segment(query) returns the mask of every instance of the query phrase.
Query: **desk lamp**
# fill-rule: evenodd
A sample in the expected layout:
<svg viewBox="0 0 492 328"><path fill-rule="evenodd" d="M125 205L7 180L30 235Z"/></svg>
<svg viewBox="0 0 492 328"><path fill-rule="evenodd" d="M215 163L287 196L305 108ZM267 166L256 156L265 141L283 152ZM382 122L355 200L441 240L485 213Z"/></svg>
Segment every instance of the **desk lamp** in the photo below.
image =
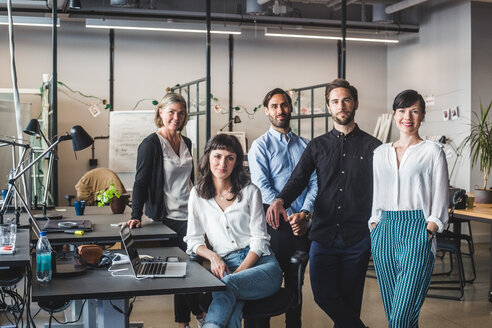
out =
<svg viewBox="0 0 492 328"><path fill-rule="evenodd" d="M239 116L237 114L233 119L229 120L219 131L223 131L223 129L229 125L229 124L234 123L234 124L241 123L241 120Z"/></svg>
<svg viewBox="0 0 492 328"><path fill-rule="evenodd" d="M46 212L47 208L47 198L49 187L53 161L56 158L54 150L49 152L48 157L49 161L47 173L45 176L44 187L44 193L42 203L42 214L35 215L35 218L39 220L54 219L60 219L63 217L60 215L47 216ZM40 135L49 147L51 144L47 139L43 133L40 127L39 121L36 119L31 119L26 127L23 132L31 136ZM37 200L35 203L37 209ZM37 194L35 197L37 198Z"/></svg>
<svg viewBox="0 0 492 328"><path fill-rule="evenodd" d="M36 163L55 148L60 142L67 140L72 140L72 147L74 151L82 150L90 146L93 142L93 140L81 126L77 125L71 128L70 134L68 133L59 137L42 153L18 173L14 172L13 176L9 177L8 183L9 185L7 195L3 204L0 210L0 224L3 224L3 216L7 208L7 206L10 202L14 193L18 196L29 217L31 224L38 229L33 229L37 237L39 238L39 228L27 202L22 196L18 188L15 184L18 179ZM16 217L16 224L19 224L19 219Z"/></svg>

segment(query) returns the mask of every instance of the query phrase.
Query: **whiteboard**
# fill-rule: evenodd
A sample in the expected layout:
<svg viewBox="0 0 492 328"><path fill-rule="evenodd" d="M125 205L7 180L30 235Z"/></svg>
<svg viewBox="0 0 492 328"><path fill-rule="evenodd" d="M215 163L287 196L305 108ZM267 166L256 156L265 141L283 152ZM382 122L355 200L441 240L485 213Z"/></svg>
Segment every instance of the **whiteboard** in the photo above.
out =
<svg viewBox="0 0 492 328"><path fill-rule="evenodd" d="M136 165L138 147L145 137L157 130L154 121L155 110L148 111L114 111L110 113L109 146L109 168L118 174L124 185L127 190L131 190L134 180Z"/></svg>

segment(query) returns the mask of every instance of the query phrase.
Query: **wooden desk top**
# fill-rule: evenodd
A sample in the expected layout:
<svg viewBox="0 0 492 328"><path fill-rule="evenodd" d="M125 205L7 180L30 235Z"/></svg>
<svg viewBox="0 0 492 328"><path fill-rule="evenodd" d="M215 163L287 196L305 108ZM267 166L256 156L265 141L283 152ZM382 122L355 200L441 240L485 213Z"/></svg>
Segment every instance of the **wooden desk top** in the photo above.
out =
<svg viewBox="0 0 492 328"><path fill-rule="evenodd" d="M487 223L492 224L492 204L476 204L472 209L460 210L456 209L454 212L454 216L457 218L466 219L470 220L483 222Z"/></svg>

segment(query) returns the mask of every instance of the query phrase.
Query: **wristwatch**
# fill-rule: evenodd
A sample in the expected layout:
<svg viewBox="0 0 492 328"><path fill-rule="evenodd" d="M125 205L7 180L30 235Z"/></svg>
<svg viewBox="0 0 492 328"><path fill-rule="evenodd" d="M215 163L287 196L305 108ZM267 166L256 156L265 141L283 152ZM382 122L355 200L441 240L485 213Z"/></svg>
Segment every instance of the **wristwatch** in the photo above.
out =
<svg viewBox="0 0 492 328"><path fill-rule="evenodd" d="M306 214L306 218L308 221L311 220L312 216L312 213L307 210L303 209L299 212L304 212L302 213Z"/></svg>

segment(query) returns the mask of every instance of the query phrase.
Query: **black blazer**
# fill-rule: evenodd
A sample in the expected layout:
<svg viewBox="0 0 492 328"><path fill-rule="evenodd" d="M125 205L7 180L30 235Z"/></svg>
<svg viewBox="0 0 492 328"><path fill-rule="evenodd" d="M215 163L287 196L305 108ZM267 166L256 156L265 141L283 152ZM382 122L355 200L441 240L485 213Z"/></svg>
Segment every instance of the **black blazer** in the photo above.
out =
<svg viewBox="0 0 492 328"><path fill-rule="evenodd" d="M164 179L163 156L162 149L159 138L156 133L152 133L143 140L139 146L137 155L136 172L132 196L132 209L131 218L141 220L144 205L145 203L145 214L149 217L155 220L162 220L167 216L166 207L164 203L163 184ZM192 144L189 138L181 136L191 154L192 154ZM194 169L192 166L191 181L194 182Z"/></svg>

